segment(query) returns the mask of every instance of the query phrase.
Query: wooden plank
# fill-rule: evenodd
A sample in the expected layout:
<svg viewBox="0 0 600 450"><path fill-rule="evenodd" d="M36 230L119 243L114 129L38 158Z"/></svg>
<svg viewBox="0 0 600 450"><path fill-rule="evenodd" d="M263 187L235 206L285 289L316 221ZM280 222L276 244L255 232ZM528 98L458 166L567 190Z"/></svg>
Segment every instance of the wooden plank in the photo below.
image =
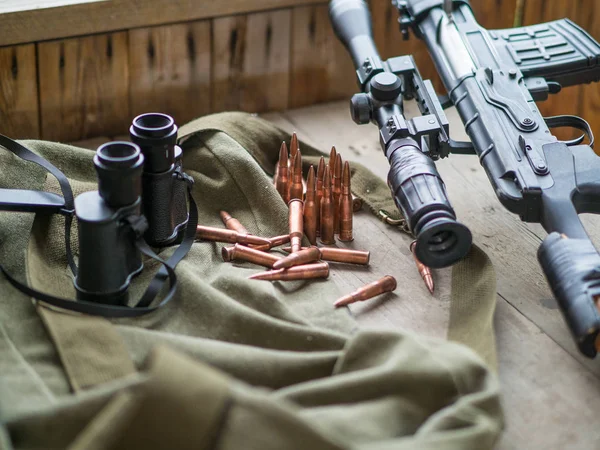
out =
<svg viewBox="0 0 600 450"><path fill-rule="evenodd" d="M250 2L246 0L208 1L184 0L177 1L167 0L107 0L98 2L70 5L54 8L47 8L0 14L0 46L41 41L143 27L255 12L287 8L300 5L325 4L328 0L254 0Z"/></svg>
<svg viewBox="0 0 600 450"><path fill-rule="evenodd" d="M41 110L41 122L42 138L50 140L71 141L99 135L126 134L130 120L128 89L129 82L127 32L116 33L43 43L39 44L38 56Z"/></svg>
<svg viewBox="0 0 600 450"><path fill-rule="evenodd" d="M493 261L497 272L499 297L495 320L500 378L508 427L498 448L596 448L600 433L588 427L600 411L598 376L600 371L597 364L580 357L573 348L571 338L553 301L536 261L535 252L540 241L540 230L531 228L503 209L495 197L483 170L475 157L455 155L436 164L444 178L459 218L471 228L476 242L484 248ZM410 238L373 219L369 213L356 214L355 241L349 245L372 250L370 268L332 267L331 277L345 292L386 273L397 276L403 288L394 295L351 306L352 311L360 324L386 329L409 329L431 337L444 337L447 329L450 286L450 269L435 270L436 292L434 298L428 295L416 271L407 248ZM333 143L347 159L360 162L382 177L387 176L388 164L381 152L375 127L359 127L352 124L348 117L346 101L265 116L289 131L296 130L302 138L326 151ZM465 139L456 111L448 110L452 133L455 139ZM416 113L414 103L408 102L408 114ZM600 238L597 225L593 235ZM560 346L555 342L560 334Z"/></svg>
<svg viewBox="0 0 600 450"><path fill-rule="evenodd" d="M355 79L355 70L349 55L334 35L329 20L327 6L294 7L293 14L292 61L290 95L290 107L298 107L336 99L349 98L357 89Z"/></svg>
<svg viewBox="0 0 600 450"><path fill-rule="evenodd" d="M39 138L39 104L36 73L35 44L0 48L0 120L2 133L13 138Z"/></svg>
<svg viewBox="0 0 600 450"><path fill-rule="evenodd" d="M130 30L129 35L129 62L130 84L129 89L131 112L131 117L148 112L162 112L173 116L177 124L182 124L210 112L210 76L211 54L211 36L210 21L198 21L188 23Z"/></svg>
<svg viewBox="0 0 600 450"><path fill-rule="evenodd" d="M261 112L269 110L282 110L288 107L289 79L291 9L278 11L215 19L213 23L213 53L212 107L215 112L231 110L242 110L250 112Z"/></svg>

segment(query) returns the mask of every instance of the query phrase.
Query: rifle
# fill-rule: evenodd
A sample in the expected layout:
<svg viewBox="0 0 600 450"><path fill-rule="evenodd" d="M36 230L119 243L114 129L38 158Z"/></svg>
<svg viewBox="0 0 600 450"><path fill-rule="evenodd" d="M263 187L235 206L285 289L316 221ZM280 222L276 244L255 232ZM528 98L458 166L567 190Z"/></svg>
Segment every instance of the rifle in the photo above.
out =
<svg viewBox="0 0 600 450"><path fill-rule="evenodd" d="M578 217L580 213L600 213L600 159L593 151L594 136L588 122L576 116L542 117L535 102L545 100L563 87L600 80L600 44L582 29L567 19L531 26L501 30L486 30L477 23L467 0L406 0L393 2L399 11L401 35L407 40L410 30L425 43L449 95L439 98L430 81L422 79L412 56L401 56L382 61L374 44L368 8L363 0L333 0L330 4L330 17L336 34L349 51L355 66L361 92L351 98L351 115L356 124L375 123L379 128L381 146L390 164L388 182L395 202L417 239L416 255L425 264L435 268L452 265L468 253L472 239L468 228L457 221L434 161L454 153L477 155L501 203L525 222L540 223L549 234L540 246L537 256L554 296L581 352L592 359L600 348L600 258ZM449 126L443 107L456 106L471 142L456 142L448 137ZM589 139L589 145L581 145L585 136L569 141L559 141L549 129L564 126L580 129ZM403 113L403 99L416 99L422 115L408 120Z"/></svg>

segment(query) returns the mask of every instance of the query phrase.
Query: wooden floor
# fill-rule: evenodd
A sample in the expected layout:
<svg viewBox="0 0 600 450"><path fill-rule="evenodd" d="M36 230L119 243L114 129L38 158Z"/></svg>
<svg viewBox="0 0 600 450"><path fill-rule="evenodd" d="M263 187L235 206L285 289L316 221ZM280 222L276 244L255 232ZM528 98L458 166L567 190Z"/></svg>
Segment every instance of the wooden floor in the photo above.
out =
<svg viewBox="0 0 600 450"><path fill-rule="evenodd" d="M600 415L600 360L590 360L580 355L574 345L537 262L536 251L545 234L541 227L524 224L500 205L476 156L453 155L437 164L459 219L471 229L475 242L485 250L493 261L497 275L497 306L495 321L500 376L507 424L499 449L600 449L600 427L597 420ZM371 265L365 268L333 268L331 277L344 293L387 274L395 276L400 284L395 294L350 306L360 325L388 329L409 329L425 335L444 338L447 332L450 292L450 269L434 271L436 289L434 297L428 293L415 268L409 249L410 237L378 221L367 210L355 214L354 240L348 247L371 250ZM347 101L264 115L264 117L290 132L296 131L301 139L327 152L334 144L345 160L360 162L385 180L388 170L388 164L379 147L377 130L373 125L356 126L350 118ZM456 112L449 109L452 138L467 140ZM600 245L600 218L586 217L584 221L594 242ZM91 149L106 141L105 137L78 143ZM407 105L408 114L415 111L414 105Z"/></svg>
<svg viewBox="0 0 600 450"><path fill-rule="evenodd" d="M444 179L452 202L460 220L471 229L475 241L490 255L497 273L497 308L495 319L499 364L507 426L500 449L600 449L600 360L590 360L578 354L537 262L536 251L545 234L541 227L523 224L500 205L477 158L473 156L454 155L436 164ZM450 269L435 270L436 293L430 296L417 273L408 248L411 238L379 221L366 211L355 215L355 241L349 246L371 250L370 268L334 270L331 277L345 292L390 273L397 278L400 286L393 297L352 305L352 312L361 325L394 329L405 328L430 336L445 337L447 331L450 289ZM380 149L376 127L372 125L355 126L350 117L347 101L263 116L287 130L297 132L300 138L327 152L333 144L345 159L362 163L383 178L387 178L388 164ZM467 139L456 112L450 110L451 134L456 139ZM600 218L590 217L585 220L589 232L596 243L600 243Z"/></svg>

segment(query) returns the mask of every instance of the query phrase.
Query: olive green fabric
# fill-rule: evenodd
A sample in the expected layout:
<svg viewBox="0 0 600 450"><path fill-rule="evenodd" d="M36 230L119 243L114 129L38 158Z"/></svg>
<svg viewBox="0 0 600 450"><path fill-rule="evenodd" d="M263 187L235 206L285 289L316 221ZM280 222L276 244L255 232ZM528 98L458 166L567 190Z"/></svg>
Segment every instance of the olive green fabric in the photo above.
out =
<svg viewBox="0 0 600 450"><path fill-rule="evenodd" d="M0 449L125 448L363 449L412 448L490 449L498 439L503 423L497 378L479 357L463 345L416 336L406 331L359 330L346 309L334 309L331 302L341 294L331 281L266 282L246 279L248 275L263 270L249 264L222 263L219 243L198 242L177 268L180 285L175 299L165 308L143 318L111 321L137 371L125 370L78 386L73 394L73 376L46 327L56 336L79 316L43 323L34 304L0 277ZM268 237L286 233L288 210L257 160L272 168L283 133L257 118L245 115L219 115L201 119L191 126L197 129L216 128L220 122L240 129L239 133L208 130L189 136L184 143L184 169L195 178L194 192L202 225L221 226L218 212L223 208L242 221L250 232ZM0 259L13 273L42 291L74 299L74 290L64 251L62 218L3 213L0 223ZM55 164L70 178L75 194L96 188L91 151L60 144L30 141L23 143ZM0 150L0 187L41 188L58 192L57 182L40 169ZM138 298L158 266L147 260L144 272L131 285L132 303ZM97 327L77 325L77 333L94 333ZM167 258L174 249L162 249L160 255ZM82 343L93 342L89 334Z"/></svg>

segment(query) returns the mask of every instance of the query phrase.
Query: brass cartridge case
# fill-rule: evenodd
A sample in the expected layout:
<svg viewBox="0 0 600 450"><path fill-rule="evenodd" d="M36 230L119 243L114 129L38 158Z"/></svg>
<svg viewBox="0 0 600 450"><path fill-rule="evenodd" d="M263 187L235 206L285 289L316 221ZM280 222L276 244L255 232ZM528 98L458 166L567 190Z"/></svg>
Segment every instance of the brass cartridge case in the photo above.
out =
<svg viewBox="0 0 600 450"><path fill-rule="evenodd" d="M279 159L277 167L277 174L276 179L275 186L277 190L280 194L286 204L289 200L289 192L290 178L288 166L288 152L287 147L285 142L282 142L279 155Z"/></svg>
<svg viewBox="0 0 600 450"><path fill-rule="evenodd" d="M298 252L301 248L301 242L303 234L303 201L299 199L292 199L289 203L289 231L292 253Z"/></svg>
<svg viewBox="0 0 600 450"><path fill-rule="evenodd" d="M315 200L317 217L316 234L318 237L320 234L320 206L321 200L323 196L323 183L325 168L325 162L324 157L321 157L319 163L317 171L316 187L316 191Z"/></svg>
<svg viewBox="0 0 600 450"><path fill-rule="evenodd" d="M272 268L274 263L283 258L283 257L270 253L263 252L249 247L238 244L231 247L223 247L222 252L223 261L241 260L249 262L269 268Z"/></svg>
<svg viewBox="0 0 600 450"><path fill-rule="evenodd" d="M298 151L295 156L291 183L289 191L290 200L295 199L303 199L303 189L302 166L302 162L301 153L302 152Z"/></svg>
<svg viewBox="0 0 600 450"><path fill-rule="evenodd" d="M286 269L282 269L274 270L258 273L248 277L250 279L276 281L276 280L283 281L301 280L319 278L327 278L329 275L329 266L325 261L317 263L291 267Z"/></svg>
<svg viewBox="0 0 600 450"><path fill-rule="evenodd" d="M223 223L228 229L235 231L242 234L248 234L247 230L237 219L233 218L230 214L225 211L220 211L220 216Z"/></svg>
<svg viewBox="0 0 600 450"><path fill-rule="evenodd" d="M410 250L412 254L419 273L431 295L434 293L434 283L431 270L428 266L426 266L421 262L420 262L415 253L416 241L413 241L410 245Z"/></svg>
<svg viewBox="0 0 600 450"><path fill-rule="evenodd" d="M343 168L341 154L338 153L336 156L336 161L333 175L332 186L332 194L334 209L334 233L339 235L340 229L340 203L341 193L342 171Z"/></svg>
<svg viewBox="0 0 600 450"><path fill-rule="evenodd" d="M323 247L319 247L321 254L321 260L325 261L364 265L368 265L370 258L370 252L368 251L357 250L341 248ZM289 247L284 247L283 250L289 253L292 249ZM301 249L307 248L306 246Z"/></svg>
<svg viewBox="0 0 600 450"><path fill-rule="evenodd" d="M315 185L315 173L314 168L311 164L308 174L307 189L303 210L303 220L304 218L303 230L309 241L312 245L316 245L316 237L317 215L315 196L316 196Z"/></svg>
<svg viewBox="0 0 600 450"><path fill-rule="evenodd" d="M321 199L320 210L320 239L323 244L335 244L334 229L334 208L331 191L331 180L329 171L329 167L326 167L325 171L323 187L323 198Z"/></svg>
<svg viewBox="0 0 600 450"><path fill-rule="evenodd" d="M295 253L292 253L285 257L279 260L273 265L273 269L289 268L290 267L297 266L317 261L321 258L321 254L320 250L316 247L308 247L301 250Z"/></svg>
<svg viewBox="0 0 600 450"><path fill-rule="evenodd" d="M196 239L200 239L210 241L246 244L269 245L269 241L267 239L252 235L242 234L232 230L210 227L198 225L196 232Z"/></svg>
<svg viewBox="0 0 600 450"><path fill-rule="evenodd" d="M346 242L353 240L353 202L350 187L350 168L347 160L344 164L344 168L341 187L341 195L339 205L339 223L340 225L339 240Z"/></svg>
<svg viewBox="0 0 600 450"><path fill-rule="evenodd" d="M358 289L352 293L342 297L333 304L337 307L342 306L361 301L367 300L381 294L395 290L397 286L395 278L388 275L380 279L364 286Z"/></svg>

